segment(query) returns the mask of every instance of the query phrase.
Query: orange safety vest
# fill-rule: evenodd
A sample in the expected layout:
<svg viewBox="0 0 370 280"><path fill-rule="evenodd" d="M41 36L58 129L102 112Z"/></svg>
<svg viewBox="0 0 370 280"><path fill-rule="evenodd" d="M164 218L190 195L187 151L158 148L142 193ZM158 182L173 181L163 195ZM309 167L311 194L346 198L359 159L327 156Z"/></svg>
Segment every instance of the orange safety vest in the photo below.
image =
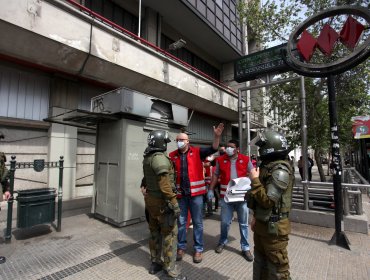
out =
<svg viewBox="0 0 370 280"><path fill-rule="evenodd" d="M224 155L219 157L215 160L217 160L219 164L219 168L220 190L220 197L223 198L226 192L227 187L230 180L231 172L231 163L230 159L228 155ZM244 177L248 176L248 169L249 157L242 154L238 153L238 156L236 162L235 161L237 176L240 177Z"/></svg>
<svg viewBox="0 0 370 280"><path fill-rule="evenodd" d="M188 175L190 183L190 190L191 196L195 196L202 195L206 193L206 189L203 170L203 165L200 156L200 148L196 147L189 146L189 149L186 154L187 158L188 168ZM179 150L175 150L169 154L170 159L172 160L175 166L176 178L176 185L178 192L177 198L182 198L180 185L181 179L181 161L180 154Z"/></svg>

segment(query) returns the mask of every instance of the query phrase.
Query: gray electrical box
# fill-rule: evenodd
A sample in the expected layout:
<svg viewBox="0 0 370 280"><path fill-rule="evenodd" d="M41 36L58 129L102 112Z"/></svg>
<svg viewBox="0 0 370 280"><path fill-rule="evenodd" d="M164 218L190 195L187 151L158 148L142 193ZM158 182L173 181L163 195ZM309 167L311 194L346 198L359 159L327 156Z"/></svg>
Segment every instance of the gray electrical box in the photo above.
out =
<svg viewBox="0 0 370 280"><path fill-rule="evenodd" d="M143 153L147 145L147 137L150 131L160 129L168 131L173 140L168 146L168 151L176 150L175 139L181 128L187 125L188 109L183 107L124 88L121 88L96 97L91 100L91 112L98 113L113 114L120 117L116 121L98 123L96 150L95 169L95 207L94 212L95 216L118 226L123 226L144 220L144 200L140 190L140 186L143 175L142 167Z"/></svg>
<svg viewBox="0 0 370 280"><path fill-rule="evenodd" d="M126 88L119 88L119 89L97 96L91 99L91 112L98 113L117 114L129 114L141 117L148 118L148 117L170 122L171 123L183 126L187 126L188 114L188 109L184 107L161 100Z"/></svg>
<svg viewBox="0 0 370 280"><path fill-rule="evenodd" d="M159 129L168 131L172 140L168 145L168 153L176 148L175 139L181 128L187 126L188 116L188 109L126 88L120 88L91 99L91 111L76 110L46 119L48 121L86 128L96 129L97 135L95 159L93 205L92 211L95 216L117 226L124 226L144 220L144 200L140 188L143 172L142 164L144 151L147 146L147 137L150 131Z"/></svg>
<svg viewBox="0 0 370 280"><path fill-rule="evenodd" d="M149 132L153 129L160 129L159 127L155 128L141 121L122 118L118 121L106 123L99 125L96 154L95 189L95 215L99 218L118 226L125 226L140 221L144 219L144 200L140 190L140 186L143 173L142 163L143 159L143 153L147 145L147 137ZM168 128L172 139L175 139L179 129L173 128ZM175 149L175 143L173 140L168 146L168 152Z"/></svg>

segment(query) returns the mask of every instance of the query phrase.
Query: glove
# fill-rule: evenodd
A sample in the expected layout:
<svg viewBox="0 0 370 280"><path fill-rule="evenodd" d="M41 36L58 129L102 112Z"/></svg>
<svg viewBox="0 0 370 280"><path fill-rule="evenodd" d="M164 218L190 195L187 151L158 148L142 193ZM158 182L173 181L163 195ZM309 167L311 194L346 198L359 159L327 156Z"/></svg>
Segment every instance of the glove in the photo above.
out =
<svg viewBox="0 0 370 280"><path fill-rule="evenodd" d="M168 206L174 213L174 215L177 219L180 215L180 208L178 203L174 204L173 204L169 202L168 205Z"/></svg>
<svg viewBox="0 0 370 280"><path fill-rule="evenodd" d="M208 201L212 201L212 200L214 197L214 191L212 190L208 190L207 195L207 199Z"/></svg>

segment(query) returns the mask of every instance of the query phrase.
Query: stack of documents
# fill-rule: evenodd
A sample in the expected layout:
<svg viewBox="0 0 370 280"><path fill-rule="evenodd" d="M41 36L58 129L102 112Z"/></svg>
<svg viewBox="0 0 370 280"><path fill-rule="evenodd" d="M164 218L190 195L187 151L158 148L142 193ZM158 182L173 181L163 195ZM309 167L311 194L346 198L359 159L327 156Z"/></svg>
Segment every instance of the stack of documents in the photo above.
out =
<svg viewBox="0 0 370 280"><path fill-rule="evenodd" d="M251 189L251 182L249 178L247 177L238 177L240 178L233 179L229 182L224 198L225 202L237 202L244 201L244 197L247 191Z"/></svg>

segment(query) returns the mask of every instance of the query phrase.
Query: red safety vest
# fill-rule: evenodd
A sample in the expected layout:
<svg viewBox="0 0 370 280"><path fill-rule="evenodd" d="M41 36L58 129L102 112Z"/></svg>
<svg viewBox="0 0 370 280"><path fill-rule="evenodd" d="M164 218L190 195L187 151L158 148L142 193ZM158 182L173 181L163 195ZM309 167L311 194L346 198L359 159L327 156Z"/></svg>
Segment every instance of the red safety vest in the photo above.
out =
<svg viewBox="0 0 370 280"><path fill-rule="evenodd" d="M212 166L210 165L211 166L204 167L205 172L204 173L204 177L206 185L210 185L211 181L212 173ZM208 163L210 162L207 160L203 162Z"/></svg>
<svg viewBox="0 0 370 280"><path fill-rule="evenodd" d="M225 155L221 156L216 159L218 161L219 165L219 169L220 189L220 197L223 198L226 192L227 187L230 180L231 172L231 162L229 156L225 154ZM238 153L238 156L236 162L235 161L237 176L240 177L244 177L248 176L248 169L249 157L242 154Z"/></svg>
<svg viewBox="0 0 370 280"><path fill-rule="evenodd" d="M200 156L200 148L196 147L189 146L189 149L186 154L187 158L188 168L188 175L190 183L190 188L191 196L195 196L202 195L206 193L206 189L203 170L203 165ZM175 166L176 178L176 185L178 192L177 198L182 198L180 184L181 180L180 175L181 177L181 161L180 154L179 150L175 150L169 154L169 156L173 162Z"/></svg>

